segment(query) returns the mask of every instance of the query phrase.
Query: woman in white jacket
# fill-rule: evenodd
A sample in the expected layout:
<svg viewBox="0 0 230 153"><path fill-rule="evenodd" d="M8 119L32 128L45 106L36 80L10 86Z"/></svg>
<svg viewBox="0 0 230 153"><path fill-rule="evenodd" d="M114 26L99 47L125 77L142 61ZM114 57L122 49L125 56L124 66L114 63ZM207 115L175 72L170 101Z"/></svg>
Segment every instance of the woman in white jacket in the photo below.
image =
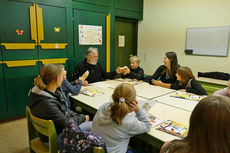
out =
<svg viewBox="0 0 230 153"><path fill-rule="evenodd" d="M151 123L146 112L138 106L138 102L136 100L136 92L134 87L129 84L124 83L117 86L112 95L113 103L109 102L102 105L97 112L93 120L92 131L102 137L106 145L107 149L109 153L125 153L127 150L130 138L131 137L138 134L144 133L150 130L151 126Z"/></svg>

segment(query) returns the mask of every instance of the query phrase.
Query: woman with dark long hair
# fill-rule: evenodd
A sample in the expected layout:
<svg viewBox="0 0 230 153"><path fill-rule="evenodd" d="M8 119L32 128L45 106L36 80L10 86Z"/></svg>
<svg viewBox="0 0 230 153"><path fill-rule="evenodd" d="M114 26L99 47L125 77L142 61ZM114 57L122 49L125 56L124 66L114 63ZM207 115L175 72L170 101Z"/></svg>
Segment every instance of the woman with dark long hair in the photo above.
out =
<svg viewBox="0 0 230 153"><path fill-rule="evenodd" d="M164 144L161 150L161 153L229 153L230 151L230 101L228 98L219 96L210 96L201 100L194 109L191 115L190 120L190 124L188 134L185 138L178 140L174 140L168 143Z"/></svg>
<svg viewBox="0 0 230 153"><path fill-rule="evenodd" d="M176 77L177 68L179 67L176 53L174 52L166 52L165 56L163 60L164 61L164 65L159 66L158 68L152 76L146 78L145 81L151 84L151 85L155 85L167 88L170 88L171 84L176 82L177 78ZM159 79L161 80L158 80Z"/></svg>

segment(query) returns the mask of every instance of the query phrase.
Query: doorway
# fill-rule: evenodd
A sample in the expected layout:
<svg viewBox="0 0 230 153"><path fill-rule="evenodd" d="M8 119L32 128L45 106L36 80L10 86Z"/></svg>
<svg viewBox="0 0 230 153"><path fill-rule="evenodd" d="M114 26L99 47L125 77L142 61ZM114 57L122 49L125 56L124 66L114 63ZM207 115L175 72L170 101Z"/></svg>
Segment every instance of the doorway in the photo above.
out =
<svg viewBox="0 0 230 153"><path fill-rule="evenodd" d="M129 66L130 63L129 60L130 57L137 54L137 20L133 20L120 18L116 18L115 21L115 26L114 53L114 66L115 68L119 66L121 67L124 66Z"/></svg>

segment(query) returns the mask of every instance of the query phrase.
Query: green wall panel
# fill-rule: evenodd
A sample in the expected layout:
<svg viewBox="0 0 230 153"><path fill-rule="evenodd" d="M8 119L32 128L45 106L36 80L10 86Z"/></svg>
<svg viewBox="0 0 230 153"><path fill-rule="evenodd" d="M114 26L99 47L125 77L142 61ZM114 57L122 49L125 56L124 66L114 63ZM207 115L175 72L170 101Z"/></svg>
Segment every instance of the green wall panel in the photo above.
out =
<svg viewBox="0 0 230 153"><path fill-rule="evenodd" d="M18 50L14 49L16 50L6 50L5 47L3 47L2 52L3 59L4 61L15 60L21 60L36 59L38 58L37 50L35 46L35 49L31 50L27 49L29 50L21 50L23 49Z"/></svg>
<svg viewBox="0 0 230 153"><path fill-rule="evenodd" d="M109 0L72 0L76 2L87 3L96 5L109 6Z"/></svg>
<svg viewBox="0 0 230 153"><path fill-rule="evenodd" d="M106 29L106 14L104 13L92 12L86 11L74 10L74 37L75 55L75 65L76 65L81 61L84 59L85 55L86 52L89 47L94 47L98 48L99 56L99 62L105 69L105 56L106 38L105 40L106 33L105 35ZM102 45L79 45L79 39L78 35L79 35L78 27L79 23L81 25L89 25L102 26Z"/></svg>
<svg viewBox="0 0 230 153"><path fill-rule="evenodd" d="M142 14L143 10L143 0L114 0L115 4L115 8L119 8L121 9L128 10L136 12L141 12Z"/></svg>
<svg viewBox="0 0 230 153"><path fill-rule="evenodd" d="M62 7L56 7L41 5L38 6L41 8L42 8L43 18L43 24L44 36L44 40L41 41L41 43L67 43L67 32L66 13L66 8ZM39 47L38 46L39 59L56 58L65 58L68 56L67 53L67 47L64 49L42 49ZM60 31L59 32L55 32L54 27L59 28L60 28Z"/></svg>
<svg viewBox="0 0 230 153"><path fill-rule="evenodd" d="M67 42L66 37L67 30L66 23L66 9L61 7L55 7L51 6L39 5L40 8L42 8L43 20L44 39L41 43L65 43ZM59 27L60 29L60 31L59 32L55 32L54 27Z"/></svg>
<svg viewBox="0 0 230 153"><path fill-rule="evenodd" d="M8 114L10 118L22 115L25 115L25 107L28 103L28 94L29 90L33 87L33 81L34 77L38 75L39 73L38 65L33 66L17 67L7 67L4 63L4 72L5 76L6 92L7 100Z"/></svg>
<svg viewBox="0 0 230 153"><path fill-rule="evenodd" d="M2 119L6 119L8 117L7 112L6 98L5 91L4 75L3 70L3 66L0 62L0 120ZM1 52L1 45L0 48L0 61L2 61Z"/></svg>
<svg viewBox="0 0 230 153"><path fill-rule="evenodd" d="M29 10L29 6L33 6L31 5L33 4L16 2L8 1L0 1L0 18L1 22L0 27L0 42L9 43L30 43L35 42L31 40L30 31L30 23ZM18 35L16 32L17 29L21 31L22 30L24 31L22 35Z"/></svg>

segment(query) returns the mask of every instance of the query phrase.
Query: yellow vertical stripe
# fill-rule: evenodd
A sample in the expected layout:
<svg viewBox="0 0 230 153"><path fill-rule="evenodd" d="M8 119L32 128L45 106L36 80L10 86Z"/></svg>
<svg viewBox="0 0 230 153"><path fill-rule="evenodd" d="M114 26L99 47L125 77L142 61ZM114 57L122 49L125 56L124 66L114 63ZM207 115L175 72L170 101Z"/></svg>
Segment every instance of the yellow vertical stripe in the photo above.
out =
<svg viewBox="0 0 230 153"><path fill-rule="evenodd" d="M30 22L31 34L31 38L33 41L34 39L37 44L37 33L36 18L36 13L35 4L32 4L34 5L29 7L30 13Z"/></svg>
<svg viewBox="0 0 230 153"><path fill-rule="evenodd" d="M110 72L110 22L111 18L110 20L110 15L109 13L106 17L106 71L109 72Z"/></svg>
<svg viewBox="0 0 230 153"><path fill-rule="evenodd" d="M38 37L38 42L39 44L41 40L44 40L43 25L43 19L42 12L42 8L40 8L39 9L38 4L36 4L37 18L37 23Z"/></svg>

